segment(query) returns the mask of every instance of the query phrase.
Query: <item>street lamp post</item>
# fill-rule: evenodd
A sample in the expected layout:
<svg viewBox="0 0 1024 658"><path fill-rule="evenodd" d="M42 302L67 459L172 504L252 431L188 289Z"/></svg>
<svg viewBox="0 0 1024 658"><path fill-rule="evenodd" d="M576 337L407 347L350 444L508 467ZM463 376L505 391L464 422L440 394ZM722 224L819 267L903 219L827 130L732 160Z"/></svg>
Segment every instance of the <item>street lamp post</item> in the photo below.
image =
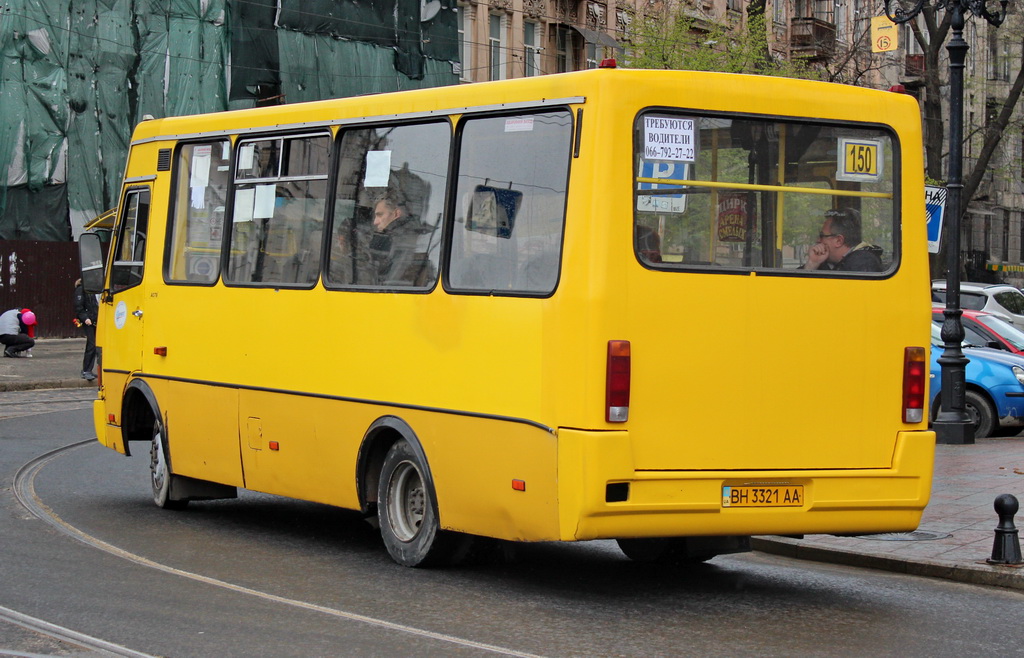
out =
<svg viewBox="0 0 1024 658"><path fill-rule="evenodd" d="M986 0L932 0L936 8L943 8L950 12L950 25L953 35L948 45L950 82L950 116L947 208L950 212L946 233L947 264L946 285L946 303L941 335L944 344L942 356L937 360L941 367L941 407L934 424L938 442L945 444L974 444L973 421L966 412L965 395L966 391L965 370L968 359L964 356L961 345L965 335L961 320L960 295L960 230L962 214L963 79L966 56L969 46L963 37L964 22L968 13L981 17L994 26L1000 25L1005 19L1007 0L1000 0L1000 10L996 13L988 12ZM915 18L925 6L928 0L916 0L910 9L905 9L899 0L884 0L886 16L895 23L905 23ZM894 1L896 5L894 12L889 7Z"/></svg>

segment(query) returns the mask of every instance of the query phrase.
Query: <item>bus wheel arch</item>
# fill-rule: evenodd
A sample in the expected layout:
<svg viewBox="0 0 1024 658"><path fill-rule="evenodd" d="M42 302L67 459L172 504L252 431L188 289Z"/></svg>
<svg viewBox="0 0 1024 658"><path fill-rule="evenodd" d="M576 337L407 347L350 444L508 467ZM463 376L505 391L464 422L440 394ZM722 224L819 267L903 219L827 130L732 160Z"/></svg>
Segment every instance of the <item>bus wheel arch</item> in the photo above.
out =
<svg viewBox="0 0 1024 658"><path fill-rule="evenodd" d="M142 441L148 443L152 441L154 423L160 414L160 408L157 402L155 394L147 383L139 379L132 379L126 387L123 397L121 408L121 426L122 438L126 456L131 456L130 446L133 441Z"/></svg>
<svg viewBox="0 0 1024 658"><path fill-rule="evenodd" d="M357 484L362 508L367 514L376 511L382 539L392 559L400 565L411 567L424 567L459 561L470 550L469 536L441 529L436 491L426 455L422 445L408 424L395 416L378 418L366 433L357 460Z"/></svg>
<svg viewBox="0 0 1024 658"><path fill-rule="evenodd" d="M363 513L369 515L376 513L380 473L387 455L392 446L399 441L405 441L421 460L424 465L428 464L425 452L416 434L404 420L395 416L383 416L374 421L365 433L359 449L356 464L356 483L360 506ZM425 476L429 481L429 487L433 490L432 476L427 466Z"/></svg>

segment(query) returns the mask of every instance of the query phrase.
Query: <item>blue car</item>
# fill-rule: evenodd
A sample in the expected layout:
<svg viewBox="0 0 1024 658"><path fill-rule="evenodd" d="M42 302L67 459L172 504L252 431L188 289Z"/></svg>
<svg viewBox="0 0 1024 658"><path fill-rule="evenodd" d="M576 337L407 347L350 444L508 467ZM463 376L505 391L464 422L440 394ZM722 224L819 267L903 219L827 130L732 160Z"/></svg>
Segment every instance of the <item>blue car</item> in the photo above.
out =
<svg viewBox="0 0 1024 658"><path fill-rule="evenodd" d="M963 353L970 360L966 367L966 379L967 389L965 398L966 410L974 422L976 438L983 438L1001 433L1014 433L1024 427L1024 357L1005 351L983 347L976 347L964 342ZM944 351L938 323L933 323L930 380L931 408L933 421L939 409L941 380L940 367L937 361Z"/></svg>

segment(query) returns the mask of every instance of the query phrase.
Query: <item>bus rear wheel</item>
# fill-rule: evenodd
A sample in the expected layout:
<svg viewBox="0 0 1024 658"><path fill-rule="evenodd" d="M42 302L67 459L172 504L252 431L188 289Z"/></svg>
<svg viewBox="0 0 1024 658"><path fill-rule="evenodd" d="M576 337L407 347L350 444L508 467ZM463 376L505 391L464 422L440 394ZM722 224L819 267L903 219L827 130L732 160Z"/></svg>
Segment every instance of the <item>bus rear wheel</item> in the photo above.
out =
<svg viewBox="0 0 1024 658"><path fill-rule="evenodd" d="M438 520L434 493L427 477L427 467L406 441L402 440L392 446L384 460L378 486L378 513L382 538L391 557L399 564L410 567L425 567L451 561L458 557L461 536L456 533L441 531Z"/></svg>
<svg viewBox="0 0 1024 658"><path fill-rule="evenodd" d="M172 484L177 477L173 474L168 457L166 434L159 416L154 421L153 436L150 448L150 465L152 492L154 503L161 508L171 510L182 510L188 505L188 500L172 500L170 496Z"/></svg>

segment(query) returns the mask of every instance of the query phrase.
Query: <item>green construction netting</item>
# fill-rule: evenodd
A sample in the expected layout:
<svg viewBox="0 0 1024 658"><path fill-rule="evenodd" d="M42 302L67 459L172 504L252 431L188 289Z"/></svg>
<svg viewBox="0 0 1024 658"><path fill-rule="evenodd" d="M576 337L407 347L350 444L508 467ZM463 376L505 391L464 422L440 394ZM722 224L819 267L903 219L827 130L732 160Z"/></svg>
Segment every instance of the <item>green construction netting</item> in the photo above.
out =
<svg viewBox="0 0 1024 658"><path fill-rule="evenodd" d="M182 0L8 0L0 13L0 169L7 174L0 188L0 239L63 239L78 232L84 223L116 203L132 127L146 114L158 117L234 109L269 102L293 102L458 83L451 64L458 56L454 0L362 0Z"/></svg>

